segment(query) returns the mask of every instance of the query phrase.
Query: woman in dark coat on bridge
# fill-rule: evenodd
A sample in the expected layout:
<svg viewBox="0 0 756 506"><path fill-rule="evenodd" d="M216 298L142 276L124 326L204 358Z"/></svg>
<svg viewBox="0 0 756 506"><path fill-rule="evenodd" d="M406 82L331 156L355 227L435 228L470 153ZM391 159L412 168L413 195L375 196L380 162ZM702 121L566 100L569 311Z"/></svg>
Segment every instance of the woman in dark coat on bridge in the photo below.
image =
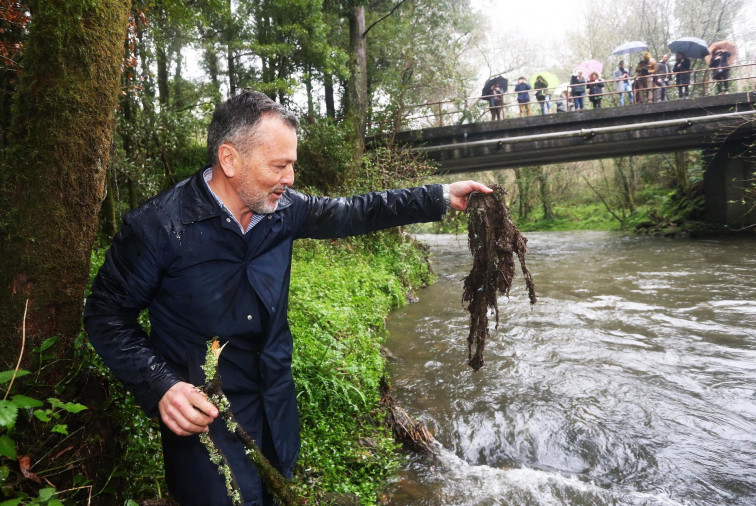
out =
<svg viewBox="0 0 756 506"><path fill-rule="evenodd" d="M589 94L589 98L594 109L601 108L603 89L605 85L604 81L600 78L597 72L592 72L587 84Z"/></svg>
<svg viewBox="0 0 756 506"><path fill-rule="evenodd" d="M711 59L709 65L710 68L714 69L712 75L713 79L717 81L717 94L726 93L728 92L730 70L728 60L731 55L728 51L722 50L721 49L716 51L714 55Z"/></svg>

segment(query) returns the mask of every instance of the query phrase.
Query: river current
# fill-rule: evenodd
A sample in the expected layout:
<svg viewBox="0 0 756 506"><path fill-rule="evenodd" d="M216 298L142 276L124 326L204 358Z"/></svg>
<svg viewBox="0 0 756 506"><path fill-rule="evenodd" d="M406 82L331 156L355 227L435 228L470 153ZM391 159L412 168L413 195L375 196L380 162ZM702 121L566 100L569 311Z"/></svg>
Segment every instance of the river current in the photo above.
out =
<svg viewBox="0 0 756 506"><path fill-rule="evenodd" d="M609 232L528 232L528 263L540 300L531 308L519 266L509 298L499 298L500 322L485 345L483 369L475 373L466 363L469 316L461 301L463 280L472 266L466 236L422 235L417 238L431 247L438 282L418 294L420 301L393 313L388 320L389 370L395 397L407 411L425 424L438 440L435 456L411 455L386 494L386 503L398 505L675 505L756 504L756 241L747 239L680 240L629 237Z"/></svg>

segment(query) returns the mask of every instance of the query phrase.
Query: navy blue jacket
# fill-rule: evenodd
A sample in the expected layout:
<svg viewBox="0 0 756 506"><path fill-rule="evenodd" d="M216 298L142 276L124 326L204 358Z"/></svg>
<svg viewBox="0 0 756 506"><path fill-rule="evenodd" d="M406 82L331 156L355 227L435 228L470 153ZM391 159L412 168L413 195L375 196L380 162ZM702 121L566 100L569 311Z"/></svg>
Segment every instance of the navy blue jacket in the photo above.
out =
<svg viewBox="0 0 756 506"><path fill-rule="evenodd" d="M224 388L236 417L251 436L259 441L263 432L262 419L267 419L280 470L290 478L300 447L295 388L291 373L292 338L286 317L293 241L297 238L338 238L406 224L441 219L446 210L441 184L373 193L347 198L319 198L288 190L279 202L278 208L246 234L219 208L199 171L127 215L95 280L85 307L84 324L94 347L150 417L158 414L157 403L171 386L181 380L200 385L205 379L200 367L204 360L207 341L215 336L228 343L222 354L219 366ZM196 436L179 437L163 431L166 469L170 490L184 504L227 504L222 479L207 459L197 464L206 454ZM228 456L245 497L260 497L260 482L239 443L227 435L219 419L210 426ZM148 307L152 334L148 336L136 321L140 311Z"/></svg>
<svg viewBox="0 0 756 506"><path fill-rule="evenodd" d="M527 83L518 83L514 88L514 92L518 92L517 99L518 103L526 103L530 101L529 90L531 90L531 86Z"/></svg>

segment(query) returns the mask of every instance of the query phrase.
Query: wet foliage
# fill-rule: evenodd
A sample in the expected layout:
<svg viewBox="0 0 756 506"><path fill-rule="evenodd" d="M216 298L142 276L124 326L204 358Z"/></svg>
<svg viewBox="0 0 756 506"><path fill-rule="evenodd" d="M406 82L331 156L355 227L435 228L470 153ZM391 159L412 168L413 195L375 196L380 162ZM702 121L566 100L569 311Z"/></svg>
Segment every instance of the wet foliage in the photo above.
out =
<svg viewBox="0 0 756 506"><path fill-rule="evenodd" d="M514 253L518 257L522 272L525 279L531 304L535 304L537 300L534 283L525 261L527 240L511 220L510 213L505 201L506 192L501 185L493 185L494 192L490 194L476 192L470 195L467 209L468 219L468 244L473 257L473 267L464 282L463 302L469 302L467 309L470 313L470 332L468 338L468 364L476 371L484 365L483 352L489 333L489 309L494 311L497 329L499 322L498 294L509 295L515 273Z"/></svg>

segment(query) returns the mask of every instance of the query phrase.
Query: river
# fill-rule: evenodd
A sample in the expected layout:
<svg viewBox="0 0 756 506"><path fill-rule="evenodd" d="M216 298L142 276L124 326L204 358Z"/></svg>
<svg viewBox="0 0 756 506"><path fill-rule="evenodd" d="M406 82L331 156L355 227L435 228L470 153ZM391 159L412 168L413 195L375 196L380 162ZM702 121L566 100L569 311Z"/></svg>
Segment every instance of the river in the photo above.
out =
<svg viewBox="0 0 756 506"><path fill-rule="evenodd" d="M466 236L422 235L417 238L431 247L438 282L419 293L419 301L393 313L387 322L390 377L394 395L403 407L428 427L439 442L435 456L411 455L392 483L384 502L395 505L677 505L756 504L756 241L749 239L680 240L630 237L610 232L529 232L527 261L540 299L531 309L519 265L510 298L499 298L500 324L486 343L483 368L475 373L466 365L469 316L461 302L463 280L472 266Z"/></svg>

